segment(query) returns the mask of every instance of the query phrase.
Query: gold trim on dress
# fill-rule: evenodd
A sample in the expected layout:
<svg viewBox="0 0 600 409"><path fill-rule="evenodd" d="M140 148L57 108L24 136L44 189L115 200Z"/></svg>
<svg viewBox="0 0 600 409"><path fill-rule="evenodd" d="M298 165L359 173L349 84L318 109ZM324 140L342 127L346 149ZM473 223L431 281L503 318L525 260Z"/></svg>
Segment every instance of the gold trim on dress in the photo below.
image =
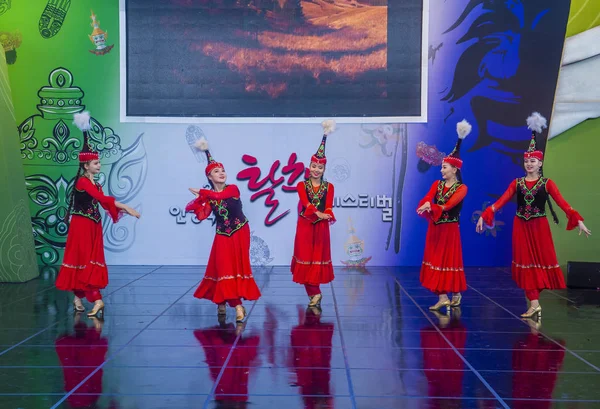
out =
<svg viewBox="0 0 600 409"><path fill-rule="evenodd" d="M430 268L431 269L438 271L464 271L464 268L462 267L453 268L451 267L439 267L435 266L431 263L423 261L422 264Z"/></svg>
<svg viewBox="0 0 600 409"><path fill-rule="evenodd" d="M332 263L332 261L330 260L322 262L314 261L303 261L299 260L294 256L293 255L293 259L296 263L304 265L327 265Z"/></svg>
<svg viewBox="0 0 600 409"><path fill-rule="evenodd" d="M63 263L62 266L63 267L71 268L76 269L84 269L88 266L85 265L81 266L77 266ZM91 261L88 263L101 267L106 267L106 265L95 261Z"/></svg>
<svg viewBox="0 0 600 409"><path fill-rule="evenodd" d="M248 276L239 275L233 276L235 275L229 275L231 276L227 276L216 278L206 276L202 279L205 279L210 280L215 282L219 282L223 280L236 279L234 278L249 279L253 279L253 277L252 275Z"/></svg>
<svg viewBox="0 0 600 409"><path fill-rule="evenodd" d="M561 265L557 264L553 266L543 266L538 264L524 265L519 264L514 261L512 261L512 263L515 267L527 269L528 268L533 268L550 269L559 268L560 266Z"/></svg>

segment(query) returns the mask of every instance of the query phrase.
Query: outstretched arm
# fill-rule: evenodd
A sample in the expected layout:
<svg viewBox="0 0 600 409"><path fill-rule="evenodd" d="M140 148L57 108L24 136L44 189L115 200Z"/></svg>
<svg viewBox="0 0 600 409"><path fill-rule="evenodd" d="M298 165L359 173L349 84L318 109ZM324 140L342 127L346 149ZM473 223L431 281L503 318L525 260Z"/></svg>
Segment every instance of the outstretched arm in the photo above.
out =
<svg viewBox="0 0 600 409"><path fill-rule="evenodd" d="M139 213L130 207L126 205L116 201L114 197L105 195L88 177L80 177L75 185L75 189L86 192L87 193L100 203L100 204L109 214L114 223L119 219L120 209L135 217L140 217Z"/></svg>
<svg viewBox="0 0 600 409"><path fill-rule="evenodd" d="M223 200L231 198L240 198L240 191L236 185L229 185L221 192L216 192L211 190L205 189L201 189L199 192L199 196L209 200Z"/></svg>
<svg viewBox="0 0 600 409"><path fill-rule="evenodd" d="M206 198L200 196L187 204L185 208L186 213L189 212L193 212L200 221L204 220L210 216L212 209Z"/></svg>
<svg viewBox="0 0 600 409"><path fill-rule="evenodd" d="M494 226L494 216L495 212L499 210L510 201L516 192L516 180L510 183L508 189L504 193L493 205L486 208L481 217L487 226Z"/></svg>
<svg viewBox="0 0 600 409"><path fill-rule="evenodd" d="M582 216L570 206L568 202L564 199L554 181L548 179L546 186L546 190L555 201L560 208L564 211L568 219L567 230L571 230L578 226L580 221L583 222L584 220Z"/></svg>

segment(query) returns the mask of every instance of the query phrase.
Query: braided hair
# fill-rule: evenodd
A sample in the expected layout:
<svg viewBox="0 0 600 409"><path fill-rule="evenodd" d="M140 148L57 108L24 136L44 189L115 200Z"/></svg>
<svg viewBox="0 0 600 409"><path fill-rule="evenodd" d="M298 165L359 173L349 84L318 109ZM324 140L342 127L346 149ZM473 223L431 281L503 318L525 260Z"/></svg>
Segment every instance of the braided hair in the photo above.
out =
<svg viewBox="0 0 600 409"><path fill-rule="evenodd" d="M548 194L547 200L550 212L551 212L554 223L557 225L559 224L559 220L553 206L550 196ZM543 167L544 166L540 167L539 172L540 177L543 177Z"/></svg>
<svg viewBox="0 0 600 409"><path fill-rule="evenodd" d="M80 177L82 177L85 173L85 164L89 163L90 162L86 162L84 163L80 163L75 177L73 182L73 186L69 195L68 203L68 207L65 221L68 225L70 222L70 218L71 212L74 206L74 198L75 186Z"/></svg>

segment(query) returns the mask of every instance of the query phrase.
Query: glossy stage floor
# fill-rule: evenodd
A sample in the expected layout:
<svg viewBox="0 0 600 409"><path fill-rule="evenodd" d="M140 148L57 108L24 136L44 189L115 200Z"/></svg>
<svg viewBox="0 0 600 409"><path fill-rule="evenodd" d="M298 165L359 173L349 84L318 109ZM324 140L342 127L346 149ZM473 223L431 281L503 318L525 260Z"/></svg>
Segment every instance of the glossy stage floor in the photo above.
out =
<svg viewBox="0 0 600 409"><path fill-rule="evenodd" d="M525 309L524 293L515 287L506 269L468 269L469 286L460 309L435 314L427 310L436 298L419 286L417 269L371 268L363 271L337 269L334 283L323 287L322 315L306 309L307 298L302 287L293 284L286 267L255 268L255 274L264 296L257 302L246 302L249 317L244 325L235 325L234 311L229 309L226 321L219 322L214 305L191 296L204 273L201 267L113 266L110 270L110 286L105 290L106 316L104 321L73 315L70 294L54 290L52 270L30 283L0 285L0 408L109 408L113 409L246 408L392 409L406 408L600 408L600 312L597 291L574 290L542 293L543 322L522 320L519 316Z"/></svg>

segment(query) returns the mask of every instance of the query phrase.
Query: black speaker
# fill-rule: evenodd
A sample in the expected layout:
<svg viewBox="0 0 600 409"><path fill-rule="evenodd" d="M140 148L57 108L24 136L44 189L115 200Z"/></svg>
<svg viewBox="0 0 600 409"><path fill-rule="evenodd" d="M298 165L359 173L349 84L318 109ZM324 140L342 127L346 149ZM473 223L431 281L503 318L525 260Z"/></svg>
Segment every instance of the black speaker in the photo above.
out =
<svg viewBox="0 0 600 409"><path fill-rule="evenodd" d="M567 288L600 289L600 262L575 262L569 261L567 264Z"/></svg>

